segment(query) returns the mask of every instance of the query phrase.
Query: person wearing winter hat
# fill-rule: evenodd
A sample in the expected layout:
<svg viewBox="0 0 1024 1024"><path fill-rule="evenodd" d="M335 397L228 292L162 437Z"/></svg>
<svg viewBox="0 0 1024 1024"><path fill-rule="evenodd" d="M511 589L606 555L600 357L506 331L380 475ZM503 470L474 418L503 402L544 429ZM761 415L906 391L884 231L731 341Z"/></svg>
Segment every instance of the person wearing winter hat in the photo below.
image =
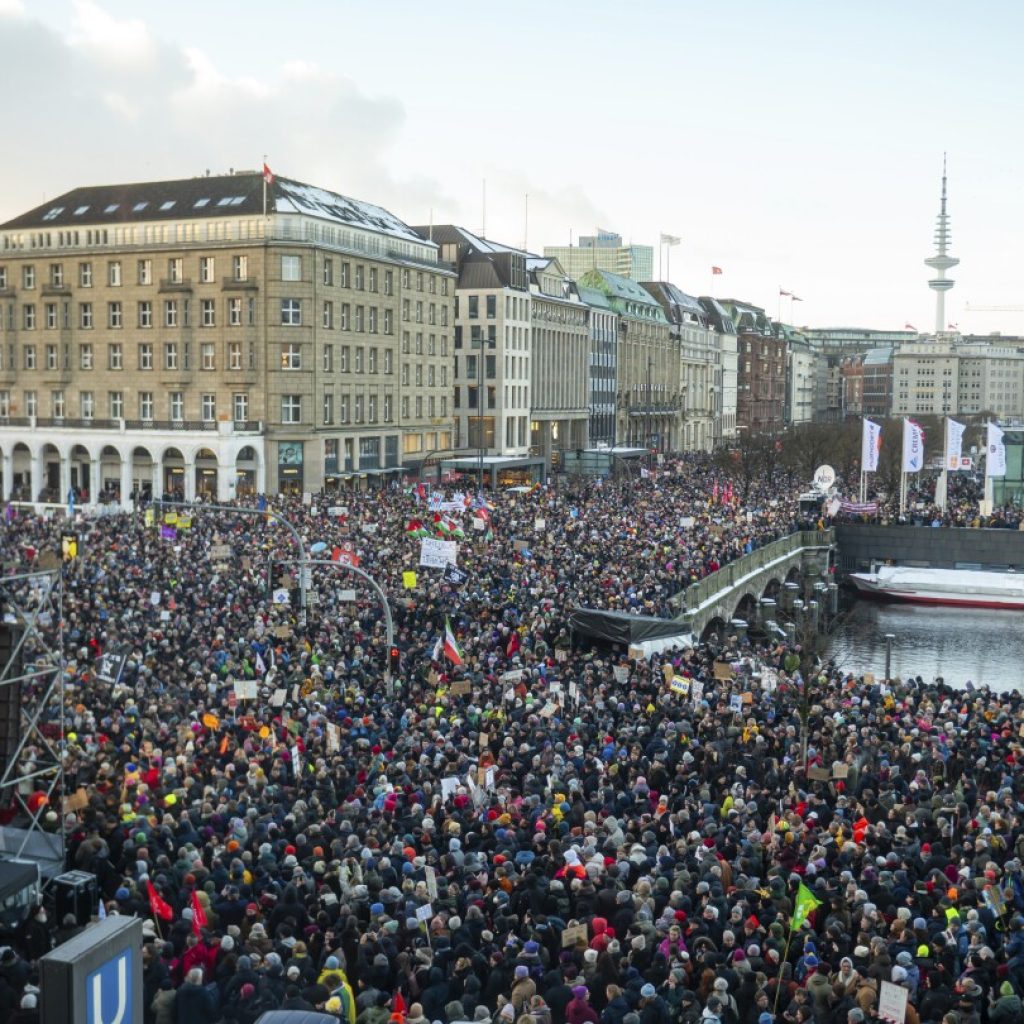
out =
<svg viewBox="0 0 1024 1024"><path fill-rule="evenodd" d="M589 1002L589 995L587 987L582 985L577 985L572 988L572 999L566 1007L565 1016L566 1024L599 1024L599 1016L594 1008Z"/></svg>

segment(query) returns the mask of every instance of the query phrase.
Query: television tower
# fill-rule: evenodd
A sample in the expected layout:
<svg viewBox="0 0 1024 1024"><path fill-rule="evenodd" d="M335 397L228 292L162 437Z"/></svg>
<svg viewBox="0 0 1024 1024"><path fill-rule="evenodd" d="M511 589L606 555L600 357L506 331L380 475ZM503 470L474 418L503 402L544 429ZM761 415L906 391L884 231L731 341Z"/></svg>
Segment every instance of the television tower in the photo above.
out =
<svg viewBox="0 0 1024 1024"><path fill-rule="evenodd" d="M954 286L954 281L946 278L946 271L958 265L960 260L947 254L951 240L947 204L946 154L944 152L940 208L935 232L936 254L923 262L937 272L937 276L929 280L928 286L936 292L935 333L937 337L948 329L945 317L945 293Z"/></svg>

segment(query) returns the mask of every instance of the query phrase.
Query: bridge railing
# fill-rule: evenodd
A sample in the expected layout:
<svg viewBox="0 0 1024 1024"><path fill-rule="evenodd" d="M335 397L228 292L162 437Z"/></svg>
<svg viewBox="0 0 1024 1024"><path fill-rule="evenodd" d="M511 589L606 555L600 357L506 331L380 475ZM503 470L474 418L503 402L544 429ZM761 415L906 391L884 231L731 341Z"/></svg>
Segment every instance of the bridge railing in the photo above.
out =
<svg viewBox="0 0 1024 1024"><path fill-rule="evenodd" d="M692 584L677 598L681 614L691 613L722 591L732 587L736 582L785 556L806 548L818 548L830 546L834 537L832 531L805 530L795 532L771 542L732 562L704 578Z"/></svg>

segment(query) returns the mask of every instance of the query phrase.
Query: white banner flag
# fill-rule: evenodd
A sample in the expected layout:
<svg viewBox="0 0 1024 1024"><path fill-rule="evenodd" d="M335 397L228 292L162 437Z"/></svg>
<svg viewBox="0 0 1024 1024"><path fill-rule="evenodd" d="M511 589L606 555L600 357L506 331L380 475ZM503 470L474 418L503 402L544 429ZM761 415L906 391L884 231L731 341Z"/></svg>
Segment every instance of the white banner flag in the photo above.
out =
<svg viewBox="0 0 1024 1024"><path fill-rule="evenodd" d="M908 418L904 418L903 427L902 471L906 473L916 473L922 470L924 463L924 432L920 425Z"/></svg>
<svg viewBox="0 0 1024 1024"><path fill-rule="evenodd" d="M965 430L965 425L951 419L946 419L945 454L944 467L951 472L961 469L960 462L962 455L962 443Z"/></svg>
<svg viewBox="0 0 1024 1024"><path fill-rule="evenodd" d="M865 417L863 423L861 466L862 472L876 472L878 467L879 455L881 444L881 426Z"/></svg>
<svg viewBox="0 0 1024 1024"><path fill-rule="evenodd" d="M986 465L986 477L1002 477L1006 475L1006 452L1003 440L1003 430L997 425L990 422L987 426Z"/></svg>

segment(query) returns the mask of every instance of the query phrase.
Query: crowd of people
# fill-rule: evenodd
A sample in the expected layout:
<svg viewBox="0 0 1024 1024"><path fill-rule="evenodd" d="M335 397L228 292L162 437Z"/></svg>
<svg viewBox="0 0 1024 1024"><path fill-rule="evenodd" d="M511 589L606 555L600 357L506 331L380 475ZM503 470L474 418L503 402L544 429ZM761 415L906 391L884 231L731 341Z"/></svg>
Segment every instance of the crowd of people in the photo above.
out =
<svg viewBox="0 0 1024 1024"><path fill-rule="evenodd" d="M146 1024L252 1024L266 1009L318 1009L347 1024L804 1024L858 1024L905 994L907 1024L995 1024L1024 1019L1024 827L1022 823L1024 702L1017 691L957 690L938 680L880 682L808 662L783 643L722 635L638 659L570 635L567 615L574 605L667 616L673 595L747 551L814 522L802 521L794 497L765 480L738 501L710 460L687 455L648 478L482 496L447 483L441 508L426 487L269 501L328 565L311 570L309 611L297 608L291 533L266 515L158 508L74 522L76 557L62 564L62 635L49 619L28 660L65 657L65 804L40 810L45 828L66 830L68 866L96 875L103 914L141 917ZM43 904L0 947L0 1020L38 1021L38 959L84 926ZM7 576L53 561L71 524L21 514L5 517L0 556ZM400 663L392 675L380 601L344 571L350 560L381 583L393 612ZM419 564L422 535L456 542L462 583ZM11 586L5 615L43 596L26 583Z"/></svg>

